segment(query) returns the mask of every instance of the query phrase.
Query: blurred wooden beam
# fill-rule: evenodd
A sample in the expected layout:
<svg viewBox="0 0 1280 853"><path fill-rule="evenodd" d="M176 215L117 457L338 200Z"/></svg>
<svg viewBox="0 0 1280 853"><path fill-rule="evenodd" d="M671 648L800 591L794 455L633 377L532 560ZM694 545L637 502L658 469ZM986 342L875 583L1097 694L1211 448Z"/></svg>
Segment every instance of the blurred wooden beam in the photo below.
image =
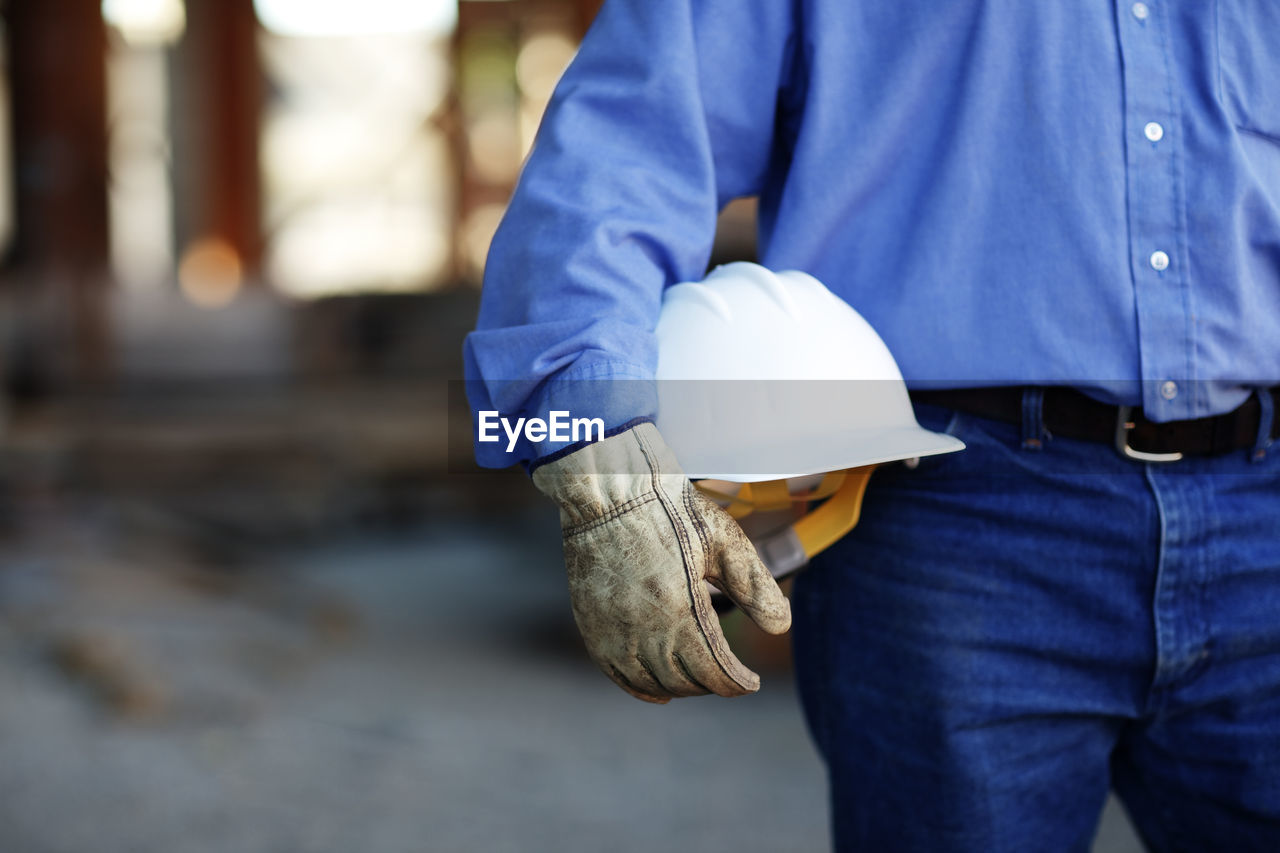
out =
<svg viewBox="0 0 1280 853"><path fill-rule="evenodd" d="M258 23L252 0L187 0L187 33L177 52L174 85L175 192L177 204L176 229L179 254L194 240L213 238L225 241L237 251L247 274L258 270L262 253L260 201L259 135L262 100L262 77L258 51Z"/></svg>
<svg viewBox="0 0 1280 853"><path fill-rule="evenodd" d="M108 260L105 70L106 37L98 0L42 0L8 4L6 29L11 70L13 136L16 179L15 196L15 260L28 266L71 265L98 271Z"/></svg>
<svg viewBox="0 0 1280 853"><path fill-rule="evenodd" d="M575 8L581 35L585 33L592 23L602 4L603 0L573 0L573 4Z"/></svg>
<svg viewBox="0 0 1280 853"><path fill-rule="evenodd" d="M5 4L5 30L10 68L15 195L15 234L11 257L16 279L41 306L46 339L40 342L48 359L67 360L61 349L70 343L72 365L60 365L54 372L69 371L74 379L93 381L107 373L108 334L103 290L108 280L109 242L107 201L106 108L105 73L106 34L99 0L23 0Z"/></svg>

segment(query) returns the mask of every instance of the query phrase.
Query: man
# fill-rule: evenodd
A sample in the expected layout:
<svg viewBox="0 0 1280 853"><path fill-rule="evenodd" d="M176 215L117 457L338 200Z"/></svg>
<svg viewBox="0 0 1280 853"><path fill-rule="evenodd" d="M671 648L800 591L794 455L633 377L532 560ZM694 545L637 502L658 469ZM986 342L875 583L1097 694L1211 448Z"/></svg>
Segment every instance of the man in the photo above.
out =
<svg viewBox="0 0 1280 853"><path fill-rule="evenodd" d="M836 0L609 0L559 87L489 260L480 320L465 349L475 408L529 414L594 407L585 386L654 375L654 325L663 287L702 276L719 207L736 196L759 195L761 264L809 271L864 315L895 353L925 426L959 435L969 450L874 475L859 527L800 576L794 594L796 666L809 723L829 770L839 849L1060 850L1087 848L1110 784L1120 793L1146 842L1155 849L1280 850L1280 454L1271 450L1280 354L1280 5L1266 0L1033 3L998 0L863 2ZM607 439L589 444L521 443L512 456L478 444L482 463L528 462L536 483L561 504L574 608L592 657L624 688L651 701L700 692L749 693L757 682L728 652L688 581L712 576L767 630L786 630L786 606L717 509L693 498L642 401L609 404Z"/></svg>

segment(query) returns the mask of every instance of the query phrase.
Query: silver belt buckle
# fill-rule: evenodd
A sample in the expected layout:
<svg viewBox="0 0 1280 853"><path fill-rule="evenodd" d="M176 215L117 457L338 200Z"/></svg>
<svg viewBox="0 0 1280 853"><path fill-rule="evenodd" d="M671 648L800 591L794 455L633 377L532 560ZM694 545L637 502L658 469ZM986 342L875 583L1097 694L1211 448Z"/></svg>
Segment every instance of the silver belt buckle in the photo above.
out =
<svg viewBox="0 0 1280 853"><path fill-rule="evenodd" d="M1136 450L1128 445L1128 434L1135 426L1135 422L1131 420L1132 406L1118 406L1115 434L1115 447L1120 454L1129 459L1142 462L1161 463L1175 462L1183 459L1183 453L1179 452L1167 453L1155 453Z"/></svg>

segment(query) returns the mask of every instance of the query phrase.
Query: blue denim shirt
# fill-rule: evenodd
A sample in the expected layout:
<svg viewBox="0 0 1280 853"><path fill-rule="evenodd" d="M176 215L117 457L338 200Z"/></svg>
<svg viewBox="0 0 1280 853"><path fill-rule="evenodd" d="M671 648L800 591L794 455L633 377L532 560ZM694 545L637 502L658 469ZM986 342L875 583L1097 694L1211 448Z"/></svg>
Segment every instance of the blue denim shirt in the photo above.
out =
<svg viewBox="0 0 1280 853"><path fill-rule="evenodd" d="M911 387L1066 384L1108 401L1141 405L1155 421L1193 418L1231 410L1257 385L1280 383L1280 2L1265 0L1028 3L1021 0L608 0L558 88L488 260L478 326L464 346L472 408L530 415L579 404L576 379L651 377L656 363L653 331L664 287L704 275L719 209L734 197L759 196L759 261L770 268L809 271L862 313L884 338ZM476 445L481 464L507 465L557 448L524 443L509 455L502 444ZM651 414L641 396L608 412L612 424Z"/></svg>

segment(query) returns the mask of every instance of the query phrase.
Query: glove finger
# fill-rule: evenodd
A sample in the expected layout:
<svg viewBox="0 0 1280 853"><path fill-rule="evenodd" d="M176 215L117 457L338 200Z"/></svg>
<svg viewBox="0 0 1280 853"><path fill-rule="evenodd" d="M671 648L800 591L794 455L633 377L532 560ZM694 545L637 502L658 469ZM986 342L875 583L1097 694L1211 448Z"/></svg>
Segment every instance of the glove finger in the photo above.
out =
<svg viewBox="0 0 1280 853"><path fill-rule="evenodd" d="M681 633L672 652L672 658L685 677L715 694L727 697L747 695L759 691L760 676L743 664L730 649L708 600L704 612L710 614L708 619L700 619Z"/></svg>
<svg viewBox="0 0 1280 853"><path fill-rule="evenodd" d="M667 704L674 695L664 688L636 662L628 675L613 664L598 662L600 669L623 690L635 698L654 704Z"/></svg>
<svg viewBox="0 0 1280 853"><path fill-rule="evenodd" d="M732 518L716 507L717 513L707 515L712 521L721 549L708 568L707 579L725 594L765 632L777 635L785 633L790 628L791 614L789 601L758 555L752 543Z"/></svg>
<svg viewBox="0 0 1280 853"><path fill-rule="evenodd" d="M598 667L626 692L644 701L664 704L674 697L714 693L724 696L737 696L755 692L759 685L759 677L739 662L729 649L706 592L702 590L703 599L691 608L687 597L683 616L672 615L676 637L667 632L641 642L641 649L627 644L587 647ZM710 614L705 624L694 616L695 611ZM721 651L718 655L712 652L712 644Z"/></svg>
<svg viewBox="0 0 1280 853"><path fill-rule="evenodd" d="M681 697L704 695L712 692L689 667L685 660L685 654L678 648L673 647L667 642L654 642L646 652L637 656L640 663L653 678L658 681L664 690L674 696Z"/></svg>

